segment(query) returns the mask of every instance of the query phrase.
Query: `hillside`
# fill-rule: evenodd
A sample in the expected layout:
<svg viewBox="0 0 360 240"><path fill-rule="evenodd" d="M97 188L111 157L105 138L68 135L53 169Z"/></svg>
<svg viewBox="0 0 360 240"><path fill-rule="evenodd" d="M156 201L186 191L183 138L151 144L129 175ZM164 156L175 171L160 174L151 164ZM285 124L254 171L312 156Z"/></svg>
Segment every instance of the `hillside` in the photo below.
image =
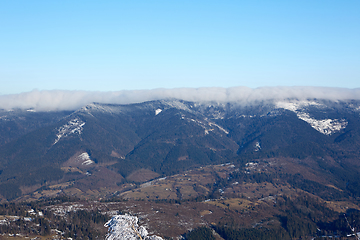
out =
<svg viewBox="0 0 360 240"><path fill-rule="evenodd" d="M315 99L304 101L290 99L279 101L268 101L245 105L236 103L190 102L175 100L163 100L124 105L94 103L72 112L1 111L0 128L3 134L0 149L0 193L2 201L27 202L66 196L82 199L122 202L123 211L136 216L145 215L140 221L146 221L156 234L163 237L175 237L183 234L199 234L207 231L203 226L211 227L218 238L231 239L230 235L245 236L251 230L256 235L266 239L281 235L285 239L303 236L316 236L316 228L321 229L321 234L329 234L331 229L343 235L349 231L331 224L335 221L343 221L340 214L345 213L354 216L354 225L358 224L359 197L360 101L333 101ZM150 209L145 208L146 204L162 203L167 210L163 212L162 220L155 218L151 219ZM174 213L170 209L186 203L190 205L181 212ZM133 211L124 210L135 205L144 207ZM170 229L161 227L160 221L169 222ZM191 209L197 209L192 217L188 219ZM200 228L190 233L190 225ZM271 232L262 232L265 228Z"/></svg>
<svg viewBox="0 0 360 240"><path fill-rule="evenodd" d="M108 186L118 187L127 182L143 182L159 176L166 176L196 167L227 162L252 161L252 159L282 157L302 160L303 168L308 163L309 171L329 179L332 183L341 188L344 181L350 187L357 172L354 167L358 165L360 138L359 102L298 101L267 102L249 106L235 104L199 103L171 100L164 100L126 105L91 104L71 113L59 112L44 112L20 111L10 112L11 117L2 115L0 127L4 133L7 128L7 133L2 134L3 141L0 147L0 194L7 199L13 199L40 187L44 187L50 184L76 184L85 191ZM139 170L148 172L138 177ZM110 182L106 176L111 176L115 181ZM101 176L100 171L108 172L105 176ZM10 128L13 124L21 127ZM86 157L82 163L81 156Z"/></svg>

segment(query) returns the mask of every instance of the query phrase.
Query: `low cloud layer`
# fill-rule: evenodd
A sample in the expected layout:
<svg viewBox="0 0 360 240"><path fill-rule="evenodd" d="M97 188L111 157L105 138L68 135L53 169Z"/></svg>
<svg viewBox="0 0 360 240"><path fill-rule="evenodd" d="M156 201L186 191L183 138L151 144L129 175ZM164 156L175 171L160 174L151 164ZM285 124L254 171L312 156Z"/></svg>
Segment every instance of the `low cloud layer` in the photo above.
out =
<svg viewBox="0 0 360 240"><path fill-rule="evenodd" d="M29 92L19 94L5 95L0 95L0 109L6 109L6 110L18 108L23 109L34 109L38 111L65 110L75 110L93 102L104 103L121 104L136 103L153 100L168 99L178 99L202 102L206 101L229 102L238 102L242 104L249 104L260 101L271 100L277 100L293 98L298 99L323 99L336 101L337 100L344 100L355 99L360 100L360 88L353 89L337 88L311 87L265 87L253 89L246 87L234 87L232 88L188 88L166 89L140 90L127 91L107 92L71 91L56 90L46 91L40 91L36 90Z"/></svg>

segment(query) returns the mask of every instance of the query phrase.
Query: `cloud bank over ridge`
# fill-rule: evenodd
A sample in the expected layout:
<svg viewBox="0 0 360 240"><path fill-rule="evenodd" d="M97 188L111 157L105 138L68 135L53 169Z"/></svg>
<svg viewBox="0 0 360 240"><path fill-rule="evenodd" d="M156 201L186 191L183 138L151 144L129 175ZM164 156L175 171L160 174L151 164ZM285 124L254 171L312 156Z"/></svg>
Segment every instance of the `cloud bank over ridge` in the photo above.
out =
<svg viewBox="0 0 360 240"><path fill-rule="evenodd" d="M255 102L270 100L296 99L300 100L305 99L322 99L336 101L353 99L360 100L360 88L353 89L320 87L263 87L254 89L246 87L220 88L214 87L212 88L187 88L165 89L141 90L128 90L109 92L73 91L59 90L48 90L40 91L36 90L24 93L7 95L0 95L0 109L34 109L38 111L67 110L75 110L93 102L115 104L122 104L137 103L146 101L166 99L179 99L189 101L203 102L207 101L226 102L237 102L241 104L251 104Z"/></svg>

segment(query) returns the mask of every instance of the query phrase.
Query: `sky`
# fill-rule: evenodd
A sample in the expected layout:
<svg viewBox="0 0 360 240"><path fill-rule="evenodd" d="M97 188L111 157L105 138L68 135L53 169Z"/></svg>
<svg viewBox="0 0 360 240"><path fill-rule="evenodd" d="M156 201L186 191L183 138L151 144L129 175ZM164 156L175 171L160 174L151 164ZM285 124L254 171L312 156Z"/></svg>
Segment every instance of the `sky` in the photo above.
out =
<svg viewBox="0 0 360 240"><path fill-rule="evenodd" d="M51 1L5 0L0 2L0 95L9 95L29 92L62 90L69 91L95 91L106 92L133 90L188 88L206 88L210 87L229 88L242 86L254 89L262 87L291 86L306 86L348 88L360 88L360 0L339 1L329 0L305 1L214 1L210 0L186 1L155 1L143 0L133 1L55 0Z"/></svg>

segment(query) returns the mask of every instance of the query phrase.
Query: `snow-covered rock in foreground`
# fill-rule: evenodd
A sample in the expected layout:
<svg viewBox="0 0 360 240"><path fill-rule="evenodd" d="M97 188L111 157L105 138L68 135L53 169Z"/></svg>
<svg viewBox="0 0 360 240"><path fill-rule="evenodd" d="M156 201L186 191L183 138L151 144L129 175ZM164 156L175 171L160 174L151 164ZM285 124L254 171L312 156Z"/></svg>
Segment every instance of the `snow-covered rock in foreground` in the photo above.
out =
<svg viewBox="0 0 360 240"><path fill-rule="evenodd" d="M137 240L141 239L144 240L163 240L162 238L154 235L152 236L148 236L148 231L142 226L138 226L138 218L134 216L126 215L117 215L112 217L104 226L108 228L108 233L105 240Z"/></svg>

